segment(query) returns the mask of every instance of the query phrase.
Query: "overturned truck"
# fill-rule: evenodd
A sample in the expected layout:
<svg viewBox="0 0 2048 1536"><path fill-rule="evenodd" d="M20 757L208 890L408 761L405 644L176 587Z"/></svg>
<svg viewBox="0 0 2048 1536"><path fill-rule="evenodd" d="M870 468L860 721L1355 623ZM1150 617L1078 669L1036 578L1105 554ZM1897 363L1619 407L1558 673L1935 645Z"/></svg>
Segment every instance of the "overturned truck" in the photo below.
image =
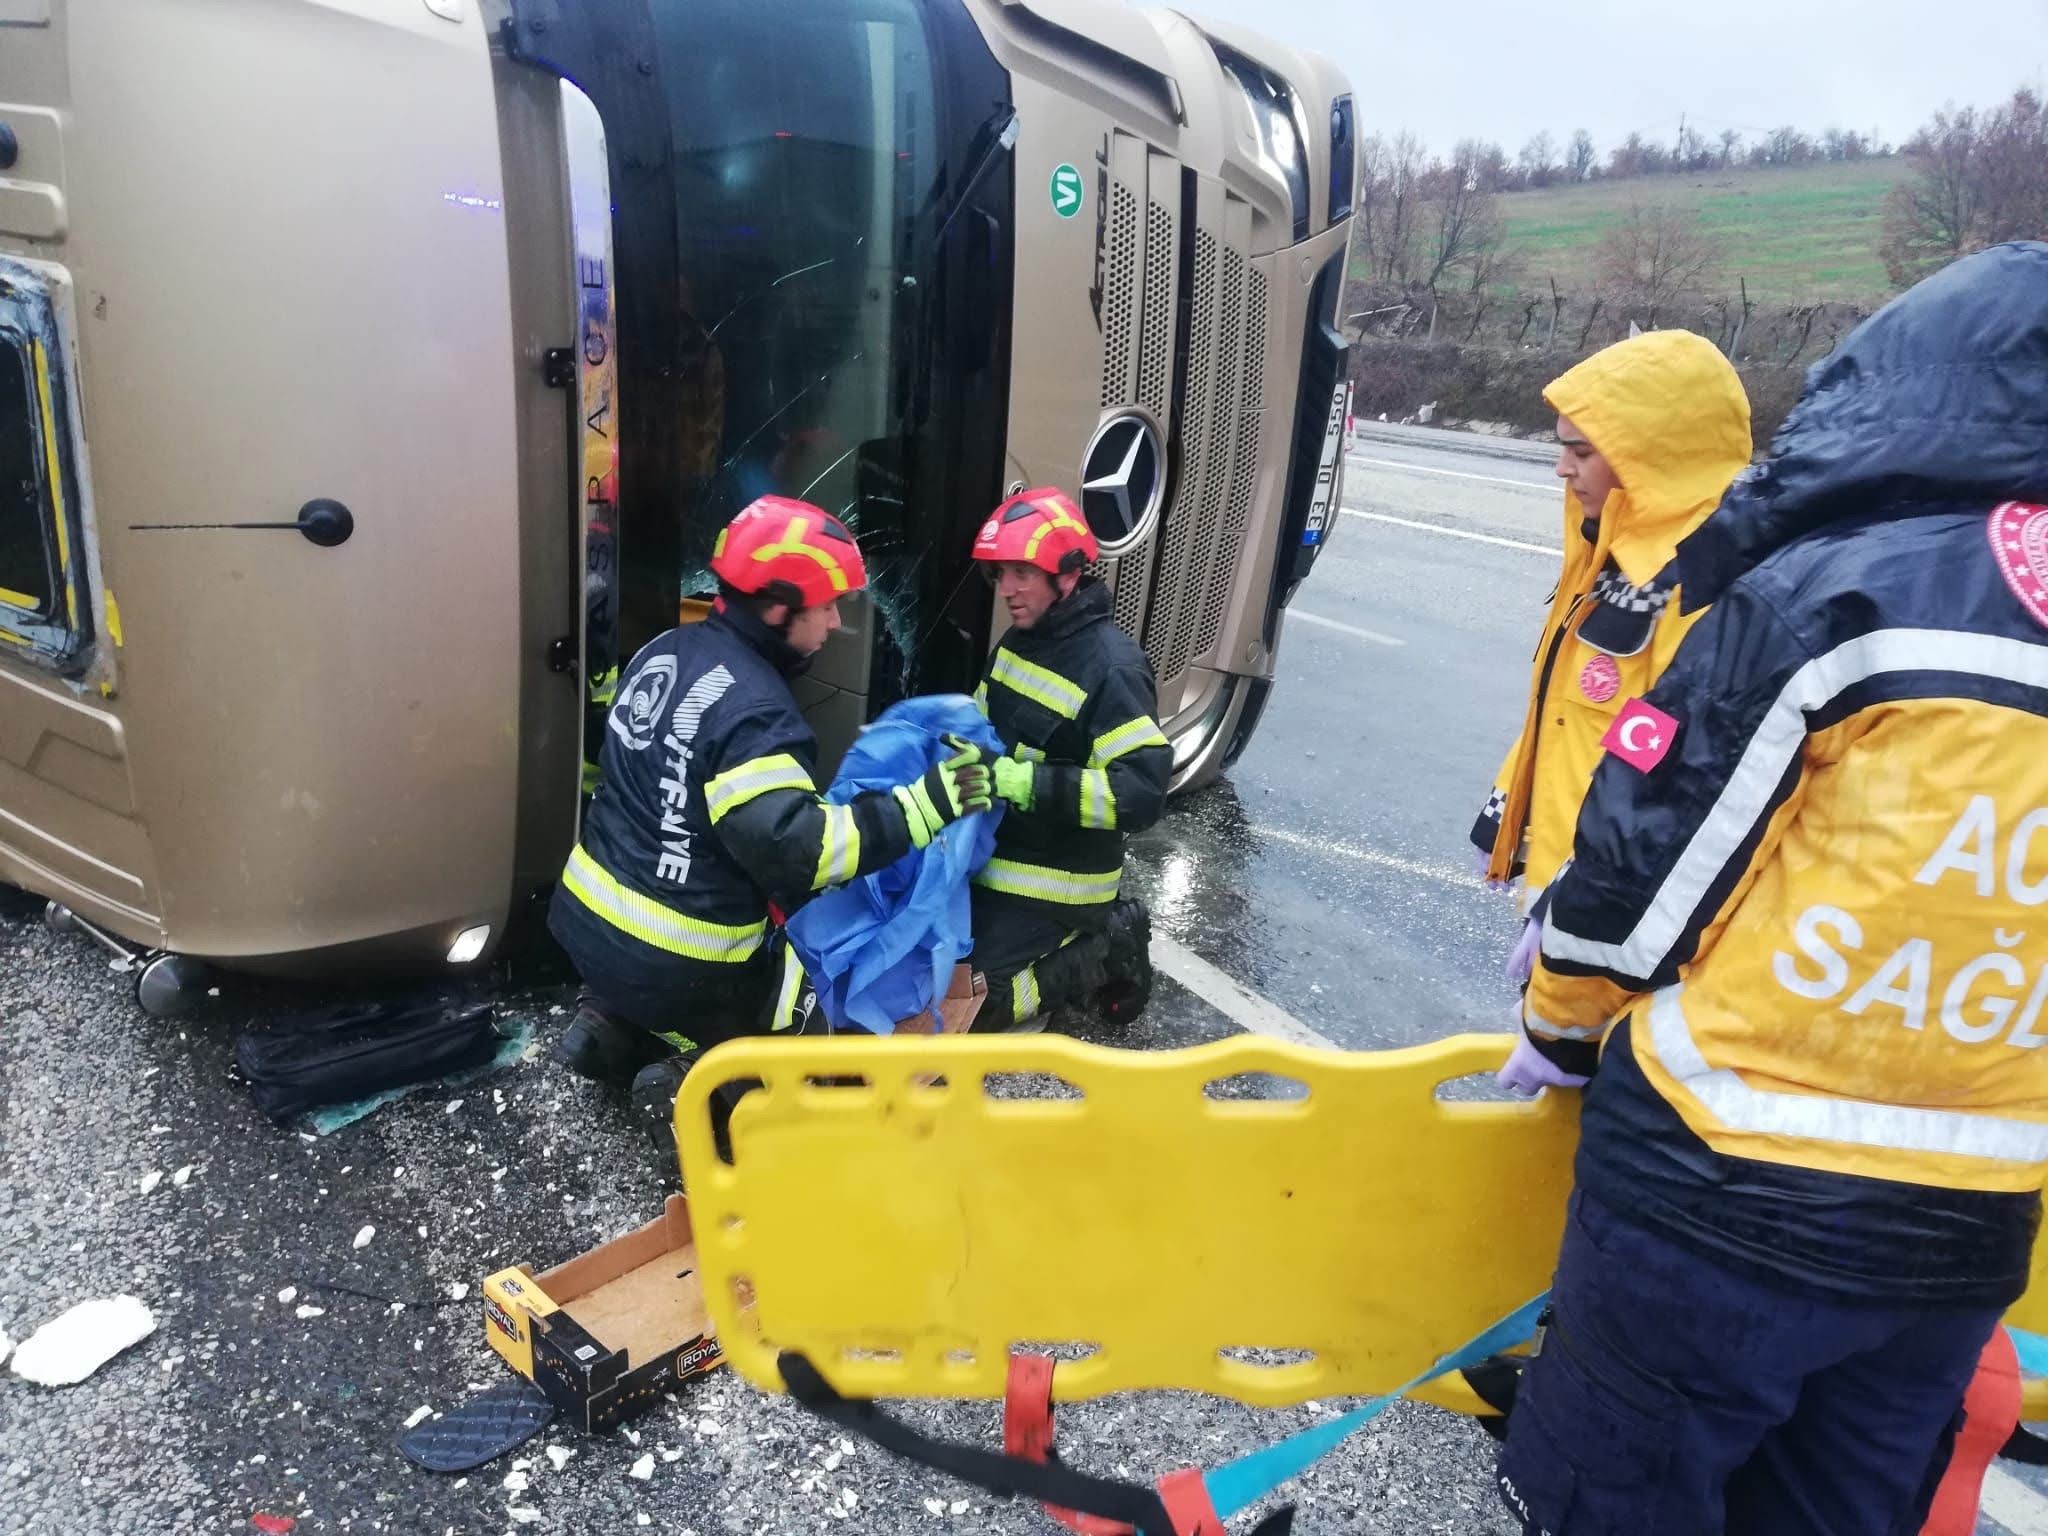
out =
<svg viewBox="0 0 2048 1536"><path fill-rule="evenodd" d="M1334 329L1356 170L1352 99L1328 63L1237 30L1096 0L283 0L261 7L131 7L114 0L0 0L0 877L137 962L144 1005L163 1012L188 1002L208 965L286 976L435 972L488 960L561 868L620 660L663 628L701 612L712 536L741 504L771 490L819 502L857 531L875 584L802 687L829 757L869 716L904 694L971 687L996 619L968 559L976 522L1011 488L1051 482L1076 493L1101 539L1119 617L1152 658L1182 786L1211 779L1250 737L1270 685L1283 610L1334 517L1345 397L1343 344Z"/></svg>

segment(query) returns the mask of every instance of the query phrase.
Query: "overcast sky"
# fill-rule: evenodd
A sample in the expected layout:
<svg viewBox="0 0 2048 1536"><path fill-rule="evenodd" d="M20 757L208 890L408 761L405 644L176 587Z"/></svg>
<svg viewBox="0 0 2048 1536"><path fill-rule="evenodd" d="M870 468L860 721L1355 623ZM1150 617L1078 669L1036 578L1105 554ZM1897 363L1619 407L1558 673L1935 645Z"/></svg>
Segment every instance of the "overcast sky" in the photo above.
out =
<svg viewBox="0 0 2048 1536"><path fill-rule="evenodd" d="M1562 144L1578 126L1589 129L1602 153L1631 130L1673 141L1682 112L1710 136L1732 127L1751 136L1786 122L1816 132L1832 125L1870 131L1896 143L1946 103L1987 105L2022 85L2048 85L2048 0L1709 0L1683 7L1650 0L1456 0L1191 0L1188 13L1226 19L1332 56L1351 78L1367 133L1412 129L1438 152L1464 136L1496 140L1512 155L1534 132L1548 129Z"/></svg>

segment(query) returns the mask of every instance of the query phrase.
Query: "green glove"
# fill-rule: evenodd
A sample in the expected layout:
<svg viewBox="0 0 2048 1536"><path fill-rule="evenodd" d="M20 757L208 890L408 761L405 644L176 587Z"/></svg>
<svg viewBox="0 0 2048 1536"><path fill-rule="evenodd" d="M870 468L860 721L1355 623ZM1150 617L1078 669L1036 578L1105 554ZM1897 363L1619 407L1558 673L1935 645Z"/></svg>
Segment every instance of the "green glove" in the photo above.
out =
<svg viewBox="0 0 2048 1536"><path fill-rule="evenodd" d="M955 752L913 784L896 787L892 792L903 811L913 848L925 848L945 827L963 816L989 810L992 805L986 756L981 749L962 739L950 736L945 739Z"/></svg>
<svg viewBox="0 0 2048 1536"><path fill-rule="evenodd" d="M1006 802L1021 812L1030 812L1033 806L1035 791L1035 767L1032 763L1013 757L1005 756L993 760L993 791L996 798Z"/></svg>

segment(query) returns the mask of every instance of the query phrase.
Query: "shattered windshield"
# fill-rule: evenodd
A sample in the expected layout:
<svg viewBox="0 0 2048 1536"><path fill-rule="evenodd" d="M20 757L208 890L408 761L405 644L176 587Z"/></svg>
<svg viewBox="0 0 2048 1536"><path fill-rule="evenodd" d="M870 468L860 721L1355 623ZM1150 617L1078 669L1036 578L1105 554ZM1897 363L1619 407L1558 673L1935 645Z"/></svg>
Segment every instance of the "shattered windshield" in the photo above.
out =
<svg viewBox="0 0 2048 1536"><path fill-rule="evenodd" d="M885 532L899 523L904 493L895 446L914 395L915 337L934 228L927 211L939 172L930 45L916 0L699 0L654 8L672 102L680 253L678 285L685 332L680 461L685 476L682 597L710 590L706 560L717 529L752 498L771 492L811 501L840 516L862 539L883 617L901 649L914 561Z"/></svg>

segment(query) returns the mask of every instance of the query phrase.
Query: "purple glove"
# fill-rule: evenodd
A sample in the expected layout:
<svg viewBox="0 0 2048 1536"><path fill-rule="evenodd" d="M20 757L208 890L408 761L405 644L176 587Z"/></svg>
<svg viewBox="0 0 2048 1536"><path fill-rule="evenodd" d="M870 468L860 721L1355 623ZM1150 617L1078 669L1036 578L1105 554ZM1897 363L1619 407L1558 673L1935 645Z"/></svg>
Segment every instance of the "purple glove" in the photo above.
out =
<svg viewBox="0 0 2048 1536"><path fill-rule="evenodd" d="M1472 847L1472 866L1475 876L1491 891L1504 891L1510 888L1512 881L1495 880L1488 877L1491 856L1487 851Z"/></svg>
<svg viewBox="0 0 2048 1536"><path fill-rule="evenodd" d="M1529 981L1540 950L1542 927L1540 919L1532 917L1525 920L1524 928L1505 966L1505 975L1510 981L1525 984Z"/></svg>
<svg viewBox="0 0 2048 1536"><path fill-rule="evenodd" d="M1520 1018L1521 1008L1519 1002L1515 1007L1516 1045L1507 1062L1497 1074L1497 1082L1520 1097L1533 1097L1544 1088L1581 1088L1589 1081L1587 1077L1563 1071L1538 1050L1522 1030Z"/></svg>

